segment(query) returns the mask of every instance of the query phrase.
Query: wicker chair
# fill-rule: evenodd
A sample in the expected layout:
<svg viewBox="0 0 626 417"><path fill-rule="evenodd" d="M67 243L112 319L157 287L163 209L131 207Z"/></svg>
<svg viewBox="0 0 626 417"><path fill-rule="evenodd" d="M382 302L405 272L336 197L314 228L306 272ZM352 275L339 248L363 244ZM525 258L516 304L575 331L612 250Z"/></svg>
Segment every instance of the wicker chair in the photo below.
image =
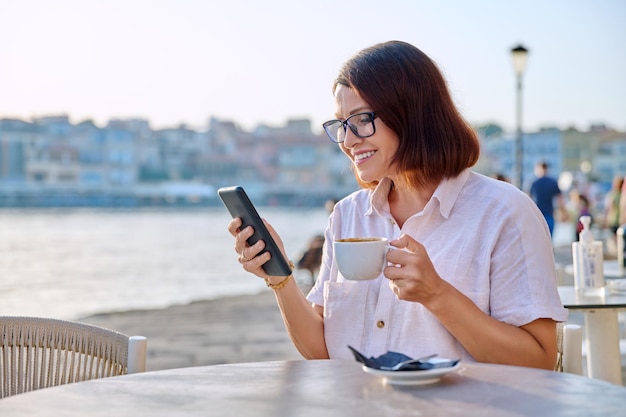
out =
<svg viewBox="0 0 626 417"><path fill-rule="evenodd" d="M557 341L558 353L557 362L554 370L560 372L564 372L582 375L582 330L581 326L574 324L557 323Z"/></svg>
<svg viewBox="0 0 626 417"><path fill-rule="evenodd" d="M33 390L69 383L145 371L147 342L144 336L129 337L119 332L88 324L47 318L6 316L0 316L0 398Z"/></svg>

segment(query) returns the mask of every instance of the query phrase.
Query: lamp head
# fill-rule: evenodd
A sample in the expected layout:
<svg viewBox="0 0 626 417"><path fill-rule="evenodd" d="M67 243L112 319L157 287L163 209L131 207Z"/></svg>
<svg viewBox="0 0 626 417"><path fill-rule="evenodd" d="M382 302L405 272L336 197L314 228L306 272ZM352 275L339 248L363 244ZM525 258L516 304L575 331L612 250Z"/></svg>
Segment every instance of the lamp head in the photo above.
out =
<svg viewBox="0 0 626 417"><path fill-rule="evenodd" d="M521 44L511 49L511 52L513 59L514 68L516 75L520 76L523 74L526 64L529 50L524 47Z"/></svg>

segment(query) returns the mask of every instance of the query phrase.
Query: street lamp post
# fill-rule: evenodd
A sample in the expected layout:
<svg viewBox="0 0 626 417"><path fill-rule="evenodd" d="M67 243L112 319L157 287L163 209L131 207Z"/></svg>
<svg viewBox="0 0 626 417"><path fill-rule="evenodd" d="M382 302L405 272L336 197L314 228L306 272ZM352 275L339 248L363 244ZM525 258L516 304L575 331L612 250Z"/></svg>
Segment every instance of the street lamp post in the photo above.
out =
<svg viewBox="0 0 626 417"><path fill-rule="evenodd" d="M523 184L523 158L522 135L522 78L526 65L528 54L528 50L520 44L517 46L511 49L512 59L517 80L516 119L517 125L515 159L516 179L518 187L522 190Z"/></svg>

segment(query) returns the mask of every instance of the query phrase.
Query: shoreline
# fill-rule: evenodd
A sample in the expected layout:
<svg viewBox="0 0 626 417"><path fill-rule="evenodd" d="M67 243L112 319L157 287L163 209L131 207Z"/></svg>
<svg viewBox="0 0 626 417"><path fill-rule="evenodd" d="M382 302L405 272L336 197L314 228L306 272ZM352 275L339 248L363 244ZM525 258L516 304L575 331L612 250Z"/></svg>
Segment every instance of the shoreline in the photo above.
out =
<svg viewBox="0 0 626 417"><path fill-rule="evenodd" d="M135 310L94 314L79 319L79 321L115 330L130 336L137 335L145 336L148 342L146 371L152 371L175 368L232 363L283 360L302 360L303 358L291 342L284 325L273 291L264 288L260 293L230 296L155 309ZM299 281L300 289L306 293L309 286Z"/></svg>

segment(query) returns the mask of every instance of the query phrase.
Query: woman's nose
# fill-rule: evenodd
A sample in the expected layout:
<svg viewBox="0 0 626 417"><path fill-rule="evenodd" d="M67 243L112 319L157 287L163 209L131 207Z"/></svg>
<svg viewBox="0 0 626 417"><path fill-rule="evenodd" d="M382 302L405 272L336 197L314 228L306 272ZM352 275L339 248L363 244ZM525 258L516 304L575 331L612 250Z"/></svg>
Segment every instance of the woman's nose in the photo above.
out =
<svg viewBox="0 0 626 417"><path fill-rule="evenodd" d="M363 139L359 137L348 127L346 130L344 141L343 143L346 148L351 148L360 143L364 140Z"/></svg>

